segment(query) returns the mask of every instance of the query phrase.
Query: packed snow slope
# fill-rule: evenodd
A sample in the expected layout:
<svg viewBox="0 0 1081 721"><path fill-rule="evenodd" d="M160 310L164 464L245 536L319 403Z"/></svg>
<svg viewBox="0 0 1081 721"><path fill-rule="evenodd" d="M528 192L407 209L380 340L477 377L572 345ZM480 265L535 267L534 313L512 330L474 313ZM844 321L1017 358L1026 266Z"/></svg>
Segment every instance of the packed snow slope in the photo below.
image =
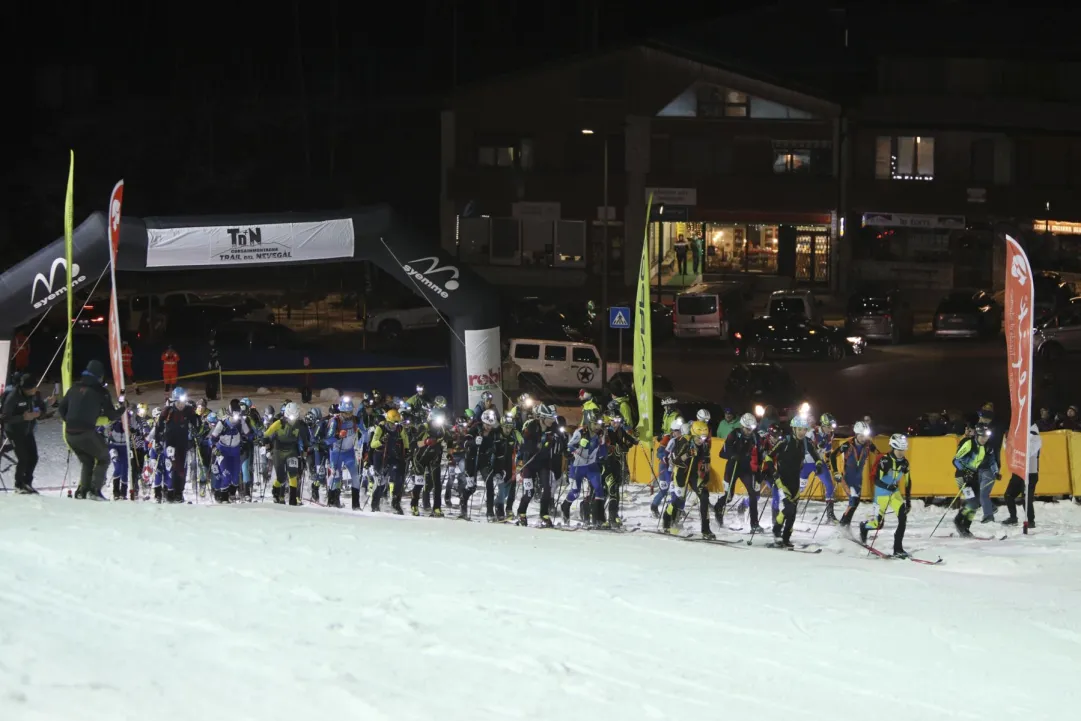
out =
<svg viewBox="0 0 1081 721"><path fill-rule="evenodd" d="M573 532L257 504L214 506L79 502L56 495L0 497L0 719L41 719L184 719L636 719L741 718L768 719L1060 719L1074 716L1081 663L1081 585L1076 538L1046 534L985 543L944 539L933 548L948 558L941 566L867 559L859 548L837 537L817 556L756 547L709 545L639 533ZM938 513L917 514L925 536ZM1057 513L1081 521L1073 507Z"/></svg>

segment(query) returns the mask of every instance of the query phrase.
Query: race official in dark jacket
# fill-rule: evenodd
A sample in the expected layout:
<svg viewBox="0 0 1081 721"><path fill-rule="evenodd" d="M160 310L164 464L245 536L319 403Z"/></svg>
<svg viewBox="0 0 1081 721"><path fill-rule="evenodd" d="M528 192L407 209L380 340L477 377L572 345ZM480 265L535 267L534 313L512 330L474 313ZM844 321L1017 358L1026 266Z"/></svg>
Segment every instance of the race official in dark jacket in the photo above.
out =
<svg viewBox="0 0 1081 721"><path fill-rule="evenodd" d="M79 486L75 498L99 501L107 500L101 493L110 461L109 451L105 439L95 430L101 417L113 422L124 413L124 404L115 407L104 383L105 367L99 360L91 360L78 382L74 383L60 402L58 412L66 424L65 437L68 446L77 457L82 466Z"/></svg>
<svg viewBox="0 0 1081 721"><path fill-rule="evenodd" d="M17 457L17 463L15 473L15 492L32 494L37 492L32 486L34 471L38 462L38 454L34 430L37 419L45 412L45 405L38 394L32 377L27 374L18 378L18 386L5 396L1 414L5 434L10 441Z"/></svg>

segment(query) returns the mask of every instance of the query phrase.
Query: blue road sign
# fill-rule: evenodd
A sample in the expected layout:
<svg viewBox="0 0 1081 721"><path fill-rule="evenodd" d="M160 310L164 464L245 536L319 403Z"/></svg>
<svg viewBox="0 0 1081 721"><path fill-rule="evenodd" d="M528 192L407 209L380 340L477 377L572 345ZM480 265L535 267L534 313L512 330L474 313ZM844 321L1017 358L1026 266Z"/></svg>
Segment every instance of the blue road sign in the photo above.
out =
<svg viewBox="0 0 1081 721"><path fill-rule="evenodd" d="M629 307L611 307L609 310L609 322L610 328L623 330L631 328L631 316Z"/></svg>

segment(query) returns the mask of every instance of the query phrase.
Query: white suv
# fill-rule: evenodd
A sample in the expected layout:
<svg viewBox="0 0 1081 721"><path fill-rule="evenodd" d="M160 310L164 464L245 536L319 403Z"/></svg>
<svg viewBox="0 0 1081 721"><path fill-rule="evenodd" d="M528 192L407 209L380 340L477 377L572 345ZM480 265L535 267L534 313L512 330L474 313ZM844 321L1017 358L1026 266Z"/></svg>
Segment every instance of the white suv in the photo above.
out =
<svg viewBox="0 0 1081 721"><path fill-rule="evenodd" d="M546 388L583 388L594 390L601 390L600 365L600 356L595 346L586 343L532 339L510 339L509 358L520 367L519 384L524 389L542 390ZM629 373L632 369L631 365L608 362L607 370L609 380L618 373Z"/></svg>
<svg viewBox="0 0 1081 721"><path fill-rule="evenodd" d="M435 327L439 325L441 316L426 300L419 297L412 297L401 302L397 308L385 309L368 314L365 323L365 327L368 332L375 332L387 338L395 338L403 332Z"/></svg>

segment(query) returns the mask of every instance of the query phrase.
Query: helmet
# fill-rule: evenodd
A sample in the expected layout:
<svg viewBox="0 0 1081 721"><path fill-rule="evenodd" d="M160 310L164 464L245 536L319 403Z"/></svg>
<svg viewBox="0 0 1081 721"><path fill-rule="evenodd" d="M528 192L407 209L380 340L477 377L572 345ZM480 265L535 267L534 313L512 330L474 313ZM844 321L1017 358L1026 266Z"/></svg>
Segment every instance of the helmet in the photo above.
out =
<svg viewBox="0 0 1081 721"><path fill-rule="evenodd" d="M589 426L594 429L598 430L603 427L604 423L603 417L598 415L592 415L589 419Z"/></svg>
<svg viewBox="0 0 1081 721"><path fill-rule="evenodd" d="M382 401L383 397L382 392L378 389L373 389L370 393L370 397L374 402L378 403Z"/></svg>
<svg viewBox="0 0 1081 721"><path fill-rule="evenodd" d="M416 386L416 393L419 394L423 394L425 390L425 386L423 384L419 383Z"/></svg>
<svg viewBox="0 0 1081 721"><path fill-rule="evenodd" d="M515 417L514 413L508 413L504 414L502 424L504 428L513 428L515 423Z"/></svg>
<svg viewBox="0 0 1081 721"><path fill-rule="evenodd" d="M681 417L677 417L671 421L670 426L670 431L678 431L682 432L684 421Z"/></svg>
<svg viewBox="0 0 1081 721"><path fill-rule="evenodd" d="M891 448L899 450L908 450L908 438L902 434L893 434L889 440L889 444Z"/></svg>
<svg viewBox="0 0 1081 721"><path fill-rule="evenodd" d="M556 409L554 406L547 404L542 404L536 408L535 413L537 417L544 419L555 419L557 415Z"/></svg>
<svg viewBox="0 0 1081 721"><path fill-rule="evenodd" d="M829 413L823 413L820 418L820 426L835 428L836 426L836 421L833 415Z"/></svg>
<svg viewBox="0 0 1081 721"><path fill-rule="evenodd" d="M285 416L288 420L293 421L299 417L299 406L295 402L289 401L285 406L283 410Z"/></svg>
<svg viewBox="0 0 1081 721"><path fill-rule="evenodd" d="M154 419L158 419L161 413L161 408L159 407L155 407L152 412L152 418Z"/></svg>
<svg viewBox="0 0 1081 721"><path fill-rule="evenodd" d="M447 403L446 398L440 395L434 398L434 406L441 409L446 407Z"/></svg>
<svg viewBox="0 0 1081 721"><path fill-rule="evenodd" d="M342 399L338 405L338 411L341 413L350 413L350 414L354 412L354 405L352 400L348 397Z"/></svg>
<svg viewBox="0 0 1081 721"><path fill-rule="evenodd" d="M385 420L390 423L400 423L402 419L401 415L398 410L391 409L386 412Z"/></svg>
<svg viewBox="0 0 1081 721"><path fill-rule="evenodd" d="M723 410L724 415L734 415L734 410L730 407L725 407Z"/></svg>
<svg viewBox="0 0 1081 721"><path fill-rule="evenodd" d="M187 401L187 397L186 393L183 388L178 386L174 388L169 399L174 402L179 402L183 403Z"/></svg>
<svg viewBox="0 0 1081 721"><path fill-rule="evenodd" d="M146 417L148 410L148 406L144 403L139 403L136 408L136 414L140 417Z"/></svg>
<svg viewBox="0 0 1081 721"><path fill-rule="evenodd" d="M252 400L248 397L244 397L240 399L240 404L243 408L247 409L252 407Z"/></svg>
<svg viewBox="0 0 1081 721"><path fill-rule="evenodd" d="M621 404L618 400L612 399L607 405L607 409L610 414L614 413L618 415L621 411Z"/></svg>
<svg viewBox="0 0 1081 721"><path fill-rule="evenodd" d="M783 433L783 426L779 423L775 422L770 424L768 428L768 433L772 436L776 437L780 437Z"/></svg>
<svg viewBox="0 0 1081 721"><path fill-rule="evenodd" d="M268 405L264 408L263 415L269 418L274 417L275 413L273 406Z"/></svg>
<svg viewBox="0 0 1081 721"><path fill-rule="evenodd" d="M808 422L805 416L799 415L795 415L791 420L791 427L794 429L808 429Z"/></svg>
<svg viewBox="0 0 1081 721"><path fill-rule="evenodd" d="M523 393L518 397L517 404L528 407L533 404L533 400L531 396L527 393Z"/></svg>
<svg viewBox="0 0 1081 721"><path fill-rule="evenodd" d="M492 409L486 409L481 415L481 421L486 426L493 427L499 424L499 418L496 412Z"/></svg>
<svg viewBox="0 0 1081 721"><path fill-rule="evenodd" d="M854 424L853 429L855 435L861 437L866 437L871 434L871 430L867 423L859 421Z"/></svg>
<svg viewBox="0 0 1081 721"><path fill-rule="evenodd" d="M330 404L328 407L328 412L330 415L334 415L338 413L340 409L338 404Z"/></svg>
<svg viewBox="0 0 1081 721"><path fill-rule="evenodd" d="M494 397L490 391L484 391L481 396L482 402L487 403L492 402Z"/></svg>
<svg viewBox="0 0 1081 721"><path fill-rule="evenodd" d="M413 407L407 401L401 400L398 404L398 408L400 413L405 414L411 413Z"/></svg>
<svg viewBox="0 0 1081 721"><path fill-rule="evenodd" d="M580 389L578 396L579 401L583 402L592 399L592 394L588 391L584 389Z"/></svg>
<svg viewBox="0 0 1081 721"><path fill-rule="evenodd" d="M740 419L740 424L744 429L752 430L757 427L757 420L753 414L749 413L744 413Z"/></svg>
<svg viewBox="0 0 1081 721"><path fill-rule="evenodd" d="M988 425L983 423L978 423L975 428L977 438L983 437L981 438L989 439L993 434L992 428Z"/></svg>
<svg viewBox="0 0 1081 721"><path fill-rule="evenodd" d="M442 427L446 421L445 415L442 410L437 409L430 412L428 420L429 425L437 427Z"/></svg>
<svg viewBox="0 0 1081 721"><path fill-rule="evenodd" d="M231 399L228 407L230 412L241 412L242 408L241 403L235 399Z"/></svg>
<svg viewBox="0 0 1081 721"><path fill-rule="evenodd" d="M219 420L217 413L211 410L206 414L205 418L208 425L213 426L217 424Z"/></svg>
<svg viewBox="0 0 1081 721"><path fill-rule="evenodd" d="M704 409L700 409L697 413L696 419L705 423L707 423L711 420L711 415L708 410Z"/></svg>
<svg viewBox="0 0 1081 721"><path fill-rule="evenodd" d="M693 427L691 423L687 422L684 422L680 430L683 436L688 436L692 434Z"/></svg>
<svg viewBox="0 0 1081 721"><path fill-rule="evenodd" d="M709 435L709 429L707 423L702 420L697 420L691 424L691 435L697 437Z"/></svg>
<svg viewBox="0 0 1081 721"><path fill-rule="evenodd" d="M678 404L678 401L674 398L670 397L666 397L662 399L662 406L666 407L670 406L674 406Z"/></svg>
<svg viewBox="0 0 1081 721"><path fill-rule="evenodd" d="M464 415L467 420L473 420L475 416L474 409L468 408L464 410Z"/></svg>
<svg viewBox="0 0 1081 721"><path fill-rule="evenodd" d="M616 412L609 415L609 421L612 426L617 426L621 425L623 421L623 417L620 413Z"/></svg>
<svg viewBox="0 0 1081 721"><path fill-rule="evenodd" d="M317 421L321 420L322 416L322 412L319 407L313 406L308 413L313 420Z"/></svg>

